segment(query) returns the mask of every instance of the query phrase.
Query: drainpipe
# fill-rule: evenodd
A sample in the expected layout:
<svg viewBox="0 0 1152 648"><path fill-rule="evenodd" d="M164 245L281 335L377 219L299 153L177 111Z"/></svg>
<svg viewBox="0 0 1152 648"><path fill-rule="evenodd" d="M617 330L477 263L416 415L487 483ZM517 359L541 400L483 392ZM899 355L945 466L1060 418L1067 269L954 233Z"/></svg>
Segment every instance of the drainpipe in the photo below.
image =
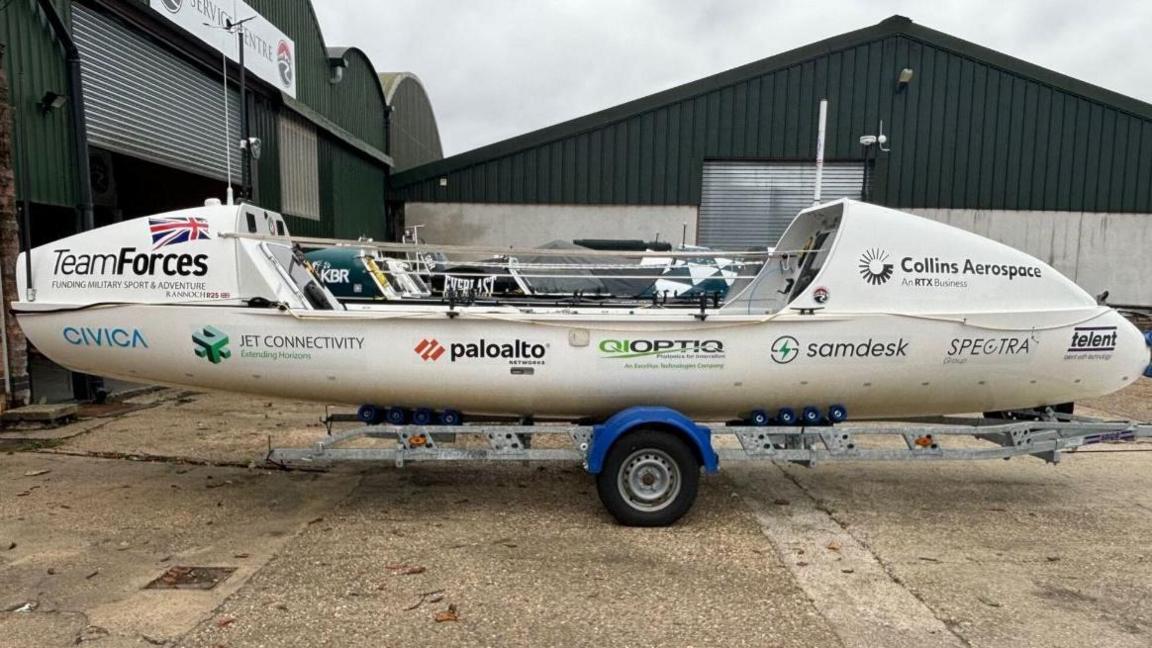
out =
<svg viewBox="0 0 1152 648"><path fill-rule="evenodd" d="M68 69L68 91L71 116L73 121L78 195L80 216L80 232L94 229L94 216L82 81L80 52L62 18L50 0L38 0L38 4L46 16L53 33L65 49ZM78 400L99 399L104 390L104 378L74 372L71 376L73 396ZM29 244L27 257L31 257L31 248ZM28 279L31 286L31 274Z"/></svg>
<svg viewBox="0 0 1152 648"><path fill-rule="evenodd" d="M94 219L89 160L81 72L81 55L68 29L51 0L38 0L38 4L45 13L54 34L65 49L68 68L68 89L70 110L75 132L75 154L77 159L78 193L80 216L80 231L86 231L94 228Z"/></svg>

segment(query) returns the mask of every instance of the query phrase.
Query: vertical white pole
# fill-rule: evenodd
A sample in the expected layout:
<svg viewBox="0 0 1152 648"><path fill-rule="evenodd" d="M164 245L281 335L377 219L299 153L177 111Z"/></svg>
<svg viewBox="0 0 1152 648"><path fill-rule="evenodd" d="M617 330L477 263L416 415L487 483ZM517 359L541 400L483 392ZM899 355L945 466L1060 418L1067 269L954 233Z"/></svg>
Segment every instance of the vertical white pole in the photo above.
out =
<svg viewBox="0 0 1152 648"><path fill-rule="evenodd" d="M819 205L821 201L825 142L828 99L821 99L819 107L818 136L816 151L816 172L814 198L813 205Z"/></svg>
<svg viewBox="0 0 1152 648"><path fill-rule="evenodd" d="M231 149L232 143L230 130L229 105L227 74L227 57L224 53L224 48L221 46L222 58L222 62L224 114L224 139L225 143L224 150L226 157L226 180L227 184L226 205L230 206L234 204L234 197L231 174Z"/></svg>

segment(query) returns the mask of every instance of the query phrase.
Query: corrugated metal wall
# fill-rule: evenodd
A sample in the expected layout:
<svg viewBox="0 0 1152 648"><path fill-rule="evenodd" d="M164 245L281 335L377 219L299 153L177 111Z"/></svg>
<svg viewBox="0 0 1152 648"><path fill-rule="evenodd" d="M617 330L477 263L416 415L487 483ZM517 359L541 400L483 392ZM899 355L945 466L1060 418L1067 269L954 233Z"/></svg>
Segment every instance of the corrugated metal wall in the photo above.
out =
<svg viewBox="0 0 1152 648"><path fill-rule="evenodd" d="M297 64L297 98L345 129L382 151L385 147L384 102L375 71L361 52L351 48L346 54L348 65L339 84L330 83L331 70L327 62L327 51L310 0L247 0L250 5L295 40Z"/></svg>
<svg viewBox="0 0 1152 648"><path fill-rule="evenodd" d="M5 45L4 62L11 90L11 101L17 112L14 117L28 150L30 200L39 203L72 207L77 203L74 148L69 110L65 108L41 115L36 106L47 90L67 95L67 71L62 47L56 42L35 0L12 0L1 4L5 8L0 16L0 41ZM14 150L14 164L18 179L23 177L22 163L19 151ZM59 0L55 3L67 19L69 2ZM18 197L23 198L23 184L17 181Z"/></svg>
<svg viewBox="0 0 1152 648"><path fill-rule="evenodd" d="M254 165L256 178L254 198L258 204L272 210L281 211L280 157L278 136L279 126L279 107L267 98L257 94L252 97L252 108L250 126L253 136L260 138L262 153Z"/></svg>
<svg viewBox="0 0 1152 648"><path fill-rule="evenodd" d="M648 98L524 137L524 147L512 140L393 176L394 196L407 201L612 204L699 204L704 158L813 159L818 100L829 98L827 157L860 160L859 136L876 132L881 119L890 138L891 153L879 154L872 199L892 206L1039 210L1152 211L1149 177L1152 169L1152 106L1140 114L1084 97L1059 83L1013 72L1003 65L988 63L977 47L945 36L939 45L901 33L847 45L839 42L860 32L806 48L814 53L777 69L757 69L755 64L689 85L700 89L692 96L677 90ZM914 70L912 83L898 92L896 78L905 66ZM908 28L917 33L935 33L919 27Z"/></svg>
<svg viewBox="0 0 1152 648"><path fill-rule="evenodd" d="M395 161L395 173L443 158L443 151L432 105L421 83L413 76L406 74L393 75L381 75L382 82L388 77L390 95L388 100L391 111L389 118L389 153Z"/></svg>
<svg viewBox="0 0 1152 648"><path fill-rule="evenodd" d="M354 238L365 236L380 240L385 238L384 208L386 199L386 185L379 181L379 173L366 158L341 146L330 146L327 157L329 162L334 230L334 236L341 238Z"/></svg>

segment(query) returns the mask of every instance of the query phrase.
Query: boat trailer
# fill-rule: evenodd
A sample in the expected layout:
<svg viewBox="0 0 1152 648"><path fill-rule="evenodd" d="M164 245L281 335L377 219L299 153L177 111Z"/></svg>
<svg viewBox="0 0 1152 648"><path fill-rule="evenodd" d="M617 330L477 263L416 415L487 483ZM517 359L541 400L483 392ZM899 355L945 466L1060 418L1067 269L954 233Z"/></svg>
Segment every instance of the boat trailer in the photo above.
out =
<svg viewBox="0 0 1152 648"><path fill-rule="evenodd" d="M281 466L328 464L342 462L386 462L402 468L408 462L435 461L577 461L596 478L601 500L620 523L636 526L664 526L686 513L694 501L700 472L716 473L722 461L765 461L813 466L825 462L866 461L927 461L1001 459L1030 455L1057 464L1062 454L1093 444L1152 438L1152 424L1091 419L1047 412L1044 420L1004 420L953 417L845 424L801 425L751 425L741 422L702 425L667 407L633 407L595 425L548 423L474 423L451 425L412 425L368 424L342 432L334 432L334 423L357 420L354 415L328 413L322 420L329 434L309 448L270 448L266 461ZM348 442L363 438L391 440L390 446L344 447ZM988 443L953 445L962 438L977 439ZM534 438L561 439L534 447ZM1036 418L1036 411L1019 414Z"/></svg>

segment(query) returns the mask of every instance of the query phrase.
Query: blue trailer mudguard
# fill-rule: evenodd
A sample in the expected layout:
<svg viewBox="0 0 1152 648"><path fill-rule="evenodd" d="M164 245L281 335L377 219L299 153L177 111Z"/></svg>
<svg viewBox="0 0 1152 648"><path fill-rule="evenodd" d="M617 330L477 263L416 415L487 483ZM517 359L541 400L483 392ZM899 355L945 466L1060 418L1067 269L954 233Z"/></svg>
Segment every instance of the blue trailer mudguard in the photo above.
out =
<svg viewBox="0 0 1152 648"><path fill-rule="evenodd" d="M711 432L709 428L699 425L681 413L667 407L637 406L620 411L604 422L593 427L593 434L587 457L587 471L592 474L597 474L601 471L606 455L616 440L628 432L640 427L653 427L666 429L672 434L679 434L696 449L706 472L715 473L718 469L718 457L711 445Z"/></svg>

